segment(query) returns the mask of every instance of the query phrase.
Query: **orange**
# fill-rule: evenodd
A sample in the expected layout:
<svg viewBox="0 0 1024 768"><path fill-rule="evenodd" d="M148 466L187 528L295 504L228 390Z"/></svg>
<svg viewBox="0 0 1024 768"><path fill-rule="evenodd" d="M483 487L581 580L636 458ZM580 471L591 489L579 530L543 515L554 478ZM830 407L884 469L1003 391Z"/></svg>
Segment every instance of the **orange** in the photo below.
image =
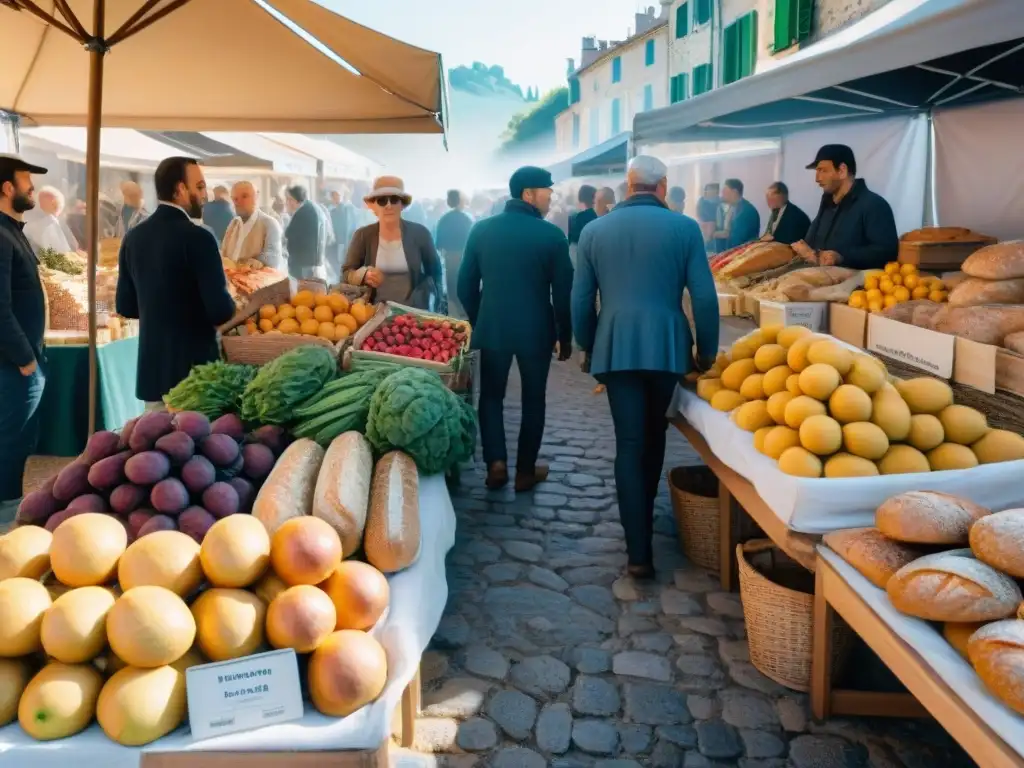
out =
<svg viewBox="0 0 1024 768"><path fill-rule="evenodd" d="M879 277L874 275L865 278L865 290L869 291L878 289L879 285Z"/></svg>
<svg viewBox="0 0 1024 768"><path fill-rule="evenodd" d="M880 304L882 300L882 293L879 289L875 288L866 291L866 298L869 303L876 301Z"/></svg>
<svg viewBox="0 0 1024 768"><path fill-rule="evenodd" d="M299 323L293 318L282 319L277 329L284 334L294 334L299 332Z"/></svg>
<svg viewBox="0 0 1024 768"><path fill-rule="evenodd" d="M317 320L311 318L302 322L300 326L300 331L302 334L315 335L319 332L320 325Z"/></svg>
<svg viewBox="0 0 1024 768"><path fill-rule="evenodd" d="M313 310L309 307L300 305L295 308L295 318L298 322L302 323L313 318Z"/></svg>
<svg viewBox="0 0 1024 768"><path fill-rule="evenodd" d="M888 275L899 274L901 266L898 262L890 262L885 265L884 272Z"/></svg>
<svg viewBox="0 0 1024 768"><path fill-rule="evenodd" d="M940 290L933 290L929 293L928 297L931 301L935 302L940 303L947 301L948 294L944 291Z"/></svg>
<svg viewBox="0 0 1024 768"><path fill-rule="evenodd" d="M327 296L328 304L335 315L342 314L347 312L349 308L349 302L346 297L340 294L330 294Z"/></svg>
<svg viewBox="0 0 1024 768"><path fill-rule="evenodd" d="M334 319L335 324L343 326L347 328L349 332L353 333L359 328L359 324L356 318L352 314L338 314ZM355 309L355 305L353 305L353 309Z"/></svg>
<svg viewBox="0 0 1024 768"><path fill-rule="evenodd" d="M321 323L333 323L334 315L330 307L325 304L317 306L313 312L314 319Z"/></svg>
<svg viewBox="0 0 1024 768"><path fill-rule="evenodd" d="M882 301L878 300L872 300L868 302L868 310L872 312L880 312L883 308Z"/></svg>
<svg viewBox="0 0 1024 768"><path fill-rule="evenodd" d="M350 329L345 325L340 324L335 326L335 335L334 337L335 341L341 341L347 338L351 335Z"/></svg>
<svg viewBox="0 0 1024 768"><path fill-rule="evenodd" d="M887 278L882 278L879 283L879 288L883 294L890 294L895 286L891 279Z"/></svg>
<svg viewBox="0 0 1024 768"><path fill-rule="evenodd" d="M890 276L891 282L896 286L901 286L903 283L903 276L899 274L895 274Z"/></svg>
<svg viewBox="0 0 1024 768"><path fill-rule="evenodd" d="M269 304L261 306L259 311L259 315L260 319L269 319L273 317L277 312L276 306Z"/></svg>
<svg viewBox="0 0 1024 768"><path fill-rule="evenodd" d="M329 321L320 323L317 335L321 338L323 338L333 342L336 338L335 325Z"/></svg>
<svg viewBox="0 0 1024 768"><path fill-rule="evenodd" d="M291 303L295 306L305 306L311 308L315 306L316 299L312 291L307 290L303 290L296 293L292 299Z"/></svg>
<svg viewBox="0 0 1024 768"><path fill-rule="evenodd" d="M317 294L314 299L315 303L315 307L328 306L329 302L328 298L326 294Z"/></svg>
<svg viewBox="0 0 1024 768"><path fill-rule="evenodd" d="M294 318L296 315L295 307L290 304L286 303L279 306L277 312L278 316L283 319L288 318Z"/></svg>
<svg viewBox="0 0 1024 768"><path fill-rule="evenodd" d="M926 283L917 285L912 291L911 295L913 299L922 299L927 298L930 292L929 285Z"/></svg>
<svg viewBox="0 0 1024 768"><path fill-rule="evenodd" d="M891 294L889 294L884 297L883 302L883 307L887 308L895 306L898 302L895 296Z"/></svg>
<svg viewBox="0 0 1024 768"><path fill-rule="evenodd" d="M908 263L900 265L900 274L907 276L911 275L917 272L918 268L917 265Z"/></svg>
<svg viewBox="0 0 1024 768"><path fill-rule="evenodd" d="M904 302L910 300L910 291L904 286L897 286L894 290L892 296L899 302Z"/></svg>
<svg viewBox="0 0 1024 768"><path fill-rule="evenodd" d="M259 322L259 327L261 331L266 332L273 330L274 326L272 320L268 319L261 319Z"/></svg>
<svg viewBox="0 0 1024 768"><path fill-rule="evenodd" d="M273 326L276 328L283 318L279 314L275 314L270 320Z"/></svg>
<svg viewBox="0 0 1024 768"><path fill-rule="evenodd" d="M903 285L907 288L912 291L920 284L921 280L920 276L915 273L908 273L903 278Z"/></svg>

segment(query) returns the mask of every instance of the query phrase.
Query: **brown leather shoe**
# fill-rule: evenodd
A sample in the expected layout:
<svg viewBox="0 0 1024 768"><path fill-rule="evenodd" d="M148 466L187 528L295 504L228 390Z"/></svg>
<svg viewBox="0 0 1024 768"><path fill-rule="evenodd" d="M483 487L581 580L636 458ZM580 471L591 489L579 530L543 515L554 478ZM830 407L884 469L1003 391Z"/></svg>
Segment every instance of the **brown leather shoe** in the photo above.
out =
<svg viewBox="0 0 1024 768"><path fill-rule="evenodd" d="M548 477L549 473L549 469L546 465L540 464L536 464L532 473L526 473L517 471L515 482L515 492L524 492L531 491L537 485L545 481Z"/></svg>
<svg viewBox="0 0 1024 768"><path fill-rule="evenodd" d="M509 475L506 462L500 461L493 463L489 466L485 484L488 489L495 490L503 488L509 482Z"/></svg>
<svg viewBox="0 0 1024 768"><path fill-rule="evenodd" d="M593 394L596 395L602 394L606 392L606 386L602 384L598 384L593 390Z"/></svg>
<svg viewBox="0 0 1024 768"><path fill-rule="evenodd" d="M627 565L627 574L634 579L640 581L650 581L656 579L656 573L653 564L645 564L641 565Z"/></svg>

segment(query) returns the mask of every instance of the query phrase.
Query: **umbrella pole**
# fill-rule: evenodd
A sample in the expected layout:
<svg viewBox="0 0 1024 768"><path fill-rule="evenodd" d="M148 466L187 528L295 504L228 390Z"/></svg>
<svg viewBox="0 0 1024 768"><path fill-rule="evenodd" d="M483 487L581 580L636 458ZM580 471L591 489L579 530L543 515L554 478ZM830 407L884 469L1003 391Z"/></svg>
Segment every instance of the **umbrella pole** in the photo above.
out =
<svg viewBox="0 0 1024 768"><path fill-rule="evenodd" d="M89 80L87 126L86 177L86 196L87 216L86 220L88 305L89 313L88 376L88 414L89 436L93 434L96 428L97 394L98 384L97 347L96 269L98 258L100 233L99 228L100 219L99 210L100 160L104 57L107 51L107 45L104 39L105 0L94 0L93 13L93 37L86 45L89 55Z"/></svg>

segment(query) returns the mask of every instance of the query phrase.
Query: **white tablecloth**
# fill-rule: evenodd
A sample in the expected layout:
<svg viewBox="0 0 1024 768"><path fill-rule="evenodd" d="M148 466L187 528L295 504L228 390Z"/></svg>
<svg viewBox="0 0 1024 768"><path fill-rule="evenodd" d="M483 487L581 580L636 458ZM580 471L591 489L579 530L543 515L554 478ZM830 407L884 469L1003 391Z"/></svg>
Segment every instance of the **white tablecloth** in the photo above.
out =
<svg viewBox="0 0 1024 768"><path fill-rule="evenodd" d="M899 613L891 604L885 591L873 585L855 569L826 546L818 546L819 553L842 577L865 602L884 624L915 650L937 676L950 687L969 709L973 711L1015 751L1024 758L1024 718L1011 710L989 692L968 662L956 652L935 628L928 622Z"/></svg>
<svg viewBox="0 0 1024 768"><path fill-rule="evenodd" d="M453 507L442 474L420 479L421 551L418 561L408 569L390 577L390 604L388 613L374 632L386 651L388 660L388 684L376 702L341 720L320 715L307 703L305 717L299 721L193 742L187 726L141 749L123 747L109 740L96 723L77 736L54 742L37 742L27 737L16 723L0 729L0 766L7 768L66 768L70 765L109 768L138 768L142 752L169 752L189 750L250 751L300 751L377 749L390 735L393 714L403 692L416 673L422 653L435 632L447 600L445 557L454 542L456 522Z"/></svg>
<svg viewBox="0 0 1024 768"><path fill-rule="evenodd" d="M717 411L691 391L678 387L670 411L670 416L681 415L704 437L713 453L725 464L751 482L763 500L791 530L819 535L835 530L874 525L874 511L888 497L911 490L930 490L964 495L977 503L997 511L1024 506L1024 460L984 465L972 469L861 478L823 479L798 478L780 472L775 461L754 449L752 433L743 430L730 421L728 414Z"/></svg>

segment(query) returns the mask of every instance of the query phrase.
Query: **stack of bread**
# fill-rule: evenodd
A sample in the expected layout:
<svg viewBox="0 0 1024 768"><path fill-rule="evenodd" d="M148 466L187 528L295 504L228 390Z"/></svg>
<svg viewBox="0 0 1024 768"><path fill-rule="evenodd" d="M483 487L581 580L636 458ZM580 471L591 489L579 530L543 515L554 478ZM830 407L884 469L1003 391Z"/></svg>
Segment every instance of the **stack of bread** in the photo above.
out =
<svg viewBox="0 0 1024 768"><path fill-rule="evenodd" d="M889 376L884 364L878 359L848 347L830 336L813 333L802 326L772 326L759 329L738 340L697 382L697 394L717 410L731 412L734 423L752 433L755 449L775 460L783 473L808 478L845 478L973 468L982 464L1024 459L1024 437L1006 430L990 429L985 415L970 407L954 404L954 394L948 383L928 376L900 381Z"/></svg>
<svg viewBox="0 0 1024 768"><path fill-rule="evenodd" d="M989 690L1011 708L1024 715L1024 693L1019 670L1024 669L1024 598L1017 580L1024 578L1024 509L1011 509L995 513L964 498L932 491L916 491L893 496L876 509L875 527L839 531L824 535L824 543L887 595L892 605L901 613L941 624L942 635L970 663Z"/></svg>

